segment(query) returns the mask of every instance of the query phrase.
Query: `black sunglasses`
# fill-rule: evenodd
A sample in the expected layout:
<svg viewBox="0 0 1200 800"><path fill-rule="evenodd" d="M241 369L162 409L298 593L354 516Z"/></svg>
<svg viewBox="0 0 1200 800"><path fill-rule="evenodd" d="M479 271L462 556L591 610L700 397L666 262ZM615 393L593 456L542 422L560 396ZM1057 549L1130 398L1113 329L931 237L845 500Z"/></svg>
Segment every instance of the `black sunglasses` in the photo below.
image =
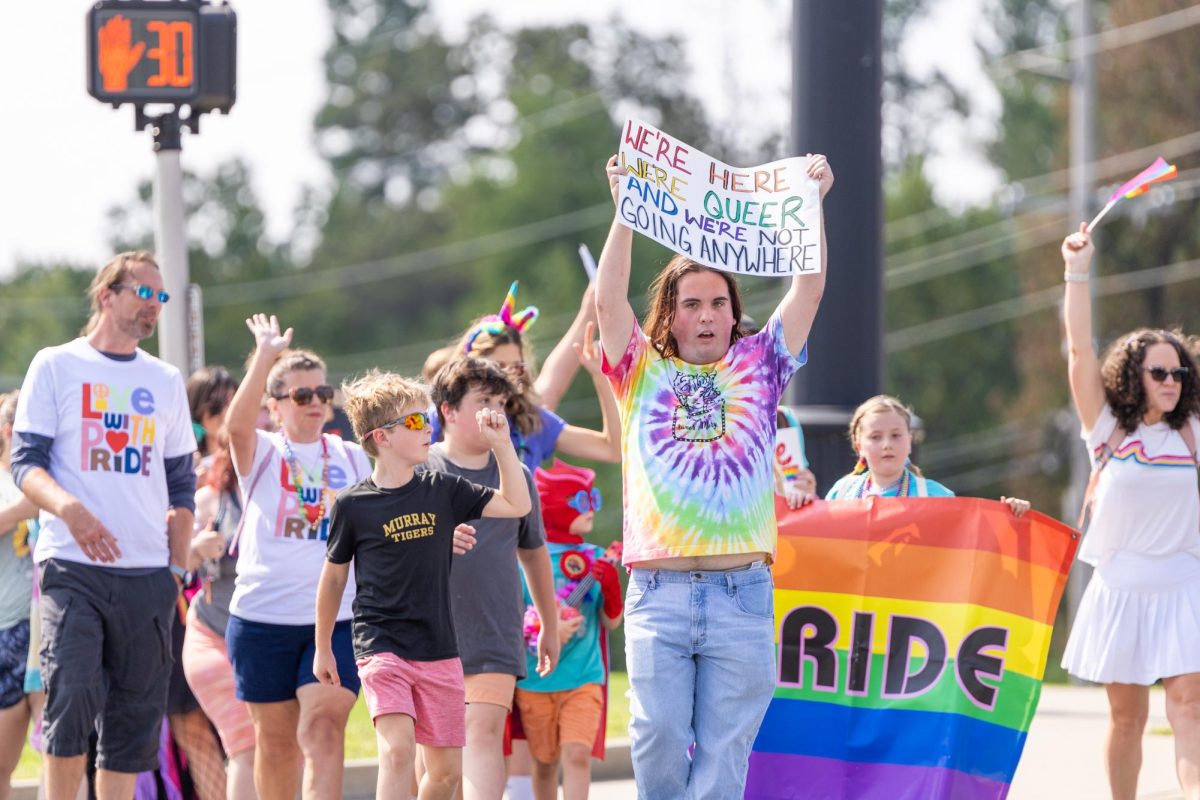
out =
<svg viewBox="0 0 1200 800"><path fill-rule="evenodd" d="M334 396L334 388L330 385L318 385L315 389L308 387L294 387L283 395L271 395L274 399L279 400L290 399L298 405L302 406L307 405L313 400L314 394L321 403L326 404L330 403Z"/></svg>
<svg viewBox="0 0 1200 800"><path fill-rule="evenodd" d="M1158 366L1146 368L1144 371L1148 372L1154 381L1160 383L1165 382L1168 376L1172 377L1177 384L1182 384L1190 372L1189 368L1183 366L1169 369Z"/></svg>

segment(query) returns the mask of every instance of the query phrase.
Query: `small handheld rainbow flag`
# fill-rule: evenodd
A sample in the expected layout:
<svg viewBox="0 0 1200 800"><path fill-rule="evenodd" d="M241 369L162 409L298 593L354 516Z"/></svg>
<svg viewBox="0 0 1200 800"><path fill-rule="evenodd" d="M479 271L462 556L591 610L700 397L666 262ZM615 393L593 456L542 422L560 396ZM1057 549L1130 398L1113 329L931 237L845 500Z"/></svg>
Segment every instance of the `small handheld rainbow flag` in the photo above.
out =
<svg viewBox="0 0 1200 800"><path fill-rule="evenodd" d="M1123 198L1133 198L1148 191L1150 184L1165 181L1177 177L1177 166L1167 164L1163 158L1159 157L1149 166L1119 188L1112 194L1102 209L1088 225L1086 230L1089 234L1105 215Z"/></svg>

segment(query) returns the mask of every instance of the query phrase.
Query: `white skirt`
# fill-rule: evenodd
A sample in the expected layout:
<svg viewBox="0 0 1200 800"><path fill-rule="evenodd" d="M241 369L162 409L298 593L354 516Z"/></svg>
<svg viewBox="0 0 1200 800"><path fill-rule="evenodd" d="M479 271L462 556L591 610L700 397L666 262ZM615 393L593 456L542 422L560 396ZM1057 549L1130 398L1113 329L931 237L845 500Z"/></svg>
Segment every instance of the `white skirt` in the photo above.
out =
<svg viewBox="0 0 1200 800"><path fill-rule="evenodd" d="M1184 553L1158 557L1119 552L1096 568L1078 609L1061 664L1072 675L1091 682L1150 685L1161 678L1200 672L1200 558Z"/></svg>

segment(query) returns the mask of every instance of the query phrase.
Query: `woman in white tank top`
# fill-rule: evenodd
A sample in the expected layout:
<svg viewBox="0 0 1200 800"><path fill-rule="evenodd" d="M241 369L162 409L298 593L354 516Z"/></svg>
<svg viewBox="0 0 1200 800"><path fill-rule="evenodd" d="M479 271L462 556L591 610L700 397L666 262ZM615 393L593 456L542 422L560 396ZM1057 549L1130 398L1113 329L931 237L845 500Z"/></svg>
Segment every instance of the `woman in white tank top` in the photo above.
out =
<svg viewBox="0 0 1200 800"><path fill-rule="evenodd" d="M1071 391L1094 464L1088 493L1092 517L1079 556L1096 569L1078 609L1062 664L1072 675L1105 685L1111 709L1106 763L1113 799L1135 798L1151 685L1161 679L1166 690L1166 710L1175 735L1178 775L1189 800L1200 799L1200 489L1197 483L1196 442L1200 435L1200 392L1196 363L1177 332L1141 329L1120 337L1110 346L1102 362L1094 351L1088 276L1094 248L1084 226L1063 243L1066 288L1065 309Z"/></svg>

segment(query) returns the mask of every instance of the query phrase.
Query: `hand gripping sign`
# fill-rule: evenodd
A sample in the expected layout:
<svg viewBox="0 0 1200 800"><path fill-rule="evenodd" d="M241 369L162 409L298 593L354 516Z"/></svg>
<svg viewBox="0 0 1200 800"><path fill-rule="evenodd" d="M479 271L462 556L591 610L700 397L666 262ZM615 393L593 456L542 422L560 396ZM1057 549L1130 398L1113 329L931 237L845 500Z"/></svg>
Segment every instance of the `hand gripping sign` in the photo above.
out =
<svg viewBox="0 0 1200 800"><path fill-rule="evenodd" d="M640 120L630 119L624 125L619 148L619 164L625 170L619 186L618 215L624 225L695 261L720 270L748 275L781 276L819 272L821 268L821 213L818 183L805 174L806 159L798 156L750 168L736 168L719 161Z"/></svg>

